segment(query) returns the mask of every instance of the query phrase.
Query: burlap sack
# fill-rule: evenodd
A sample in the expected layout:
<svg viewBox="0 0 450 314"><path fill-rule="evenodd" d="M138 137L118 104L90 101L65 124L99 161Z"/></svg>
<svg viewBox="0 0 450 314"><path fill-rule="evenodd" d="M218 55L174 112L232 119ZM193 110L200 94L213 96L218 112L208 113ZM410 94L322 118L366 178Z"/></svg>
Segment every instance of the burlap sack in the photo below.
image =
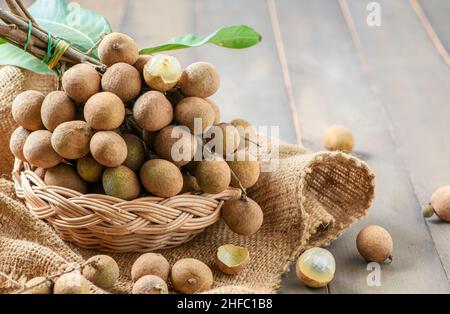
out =
<svg viewBox="0 0 450 314"><path fill-rule="evenodd" d="M160 251L172 263L181 258L190 257L202 260L214 269L215 252L218 246L229 243L248 247L251 253L251 264L238 276L230 276L214 271L214 289L209 293L274 293L279 286L282 274L287 271L291 261L307 247L325 245L339 237L348 227L366 214L374 196L374 176L366 164L352 156L340 153L309 153L300 147L281 143L279 168L273 172L263 174L257 185L250 192L250 196L260 204L264 211L264 223L260 231L254 236L244 237L235 234L221 221L209 228L190 242L177 248ZM98 252L78 248L71 244L63 242L49 225L35 217L15 196L12 183L4 179L0 181L0 274L0 291L7 292L14 291L27 280L33 277L53 274L72 262L80 263ZM23 89L37 89L47 92L58 86L56 80L39 78L24 71L9 67L0 70L0 78L1 142L3 153L0 171L6 178L11 171L13 158L6 151L13 123L9 114L12 98ZM138 254L117 254L112 256L119 264L121 271L120 281L109 293L127 293L131 290L130 269ZM91 291L99 293L105 292L93 286Z"/></svg>

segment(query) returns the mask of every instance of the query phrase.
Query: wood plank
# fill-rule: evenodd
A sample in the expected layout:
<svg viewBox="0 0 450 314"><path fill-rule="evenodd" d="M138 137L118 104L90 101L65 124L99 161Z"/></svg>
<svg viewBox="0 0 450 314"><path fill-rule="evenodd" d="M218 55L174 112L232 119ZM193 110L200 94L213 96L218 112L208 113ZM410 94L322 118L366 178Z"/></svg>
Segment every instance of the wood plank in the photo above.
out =
<svg viewBox="0 0 450 314"><path fill-rule="evenodd" d="M336 258L337 266L336 278L329 286L331 293L375 293L412 292L416 293L449 292L447 281L426 226L418 210L419 205L410 182L409 175L404 166L397 145L392 137L390 124L372 91L358 59L353 43L337 2L332 0L312 1L300 0L278 0L277 3L284 42L286 46L287 56L303 128L302 132L307 142L315 149L321 149L321 140L324 129L329 125L337 123L346 125L352 129L355 135L357 153L365 159L377 175L377 196L369 215L366 219L352 228L341 238L332 244L331 249ZM388 229L394 238L395 246L395 261L390 265L382 266L382 285L378 287L369 287L365 281L369 273L366 269L366 264L359 256L355 247L356 234L363 227L370 224L379 224ZM366 21L366 17L359 16L359 22Z"/></svg>
<svg viewBox="0 0 450 314"><path fill-rule="evenodd" d="M438 36L440 40L448 52L450 53L450 21L449 17L450 11L450 1L446 0L418 0L421 6L429 20L434 30Z"/></svg>
<svg viewBox="0 0 450 314"><path fill-rule="evenodd" d="M450 71L437 53L423 27L419 22L411 6L405 1L379 1L383 9L383 28L371 28L360 21L365 13L361 3L351 0L349 4L368 61L370 65L369 72L370 78L374 85L396 132L399 144L402 148L401 152L408 168L415 191L420 204L413 208L417 214L421 205L428 203L431 193L440 186L450 184L450 141L448 136L450 109L447 102L450 97ZM428 225L447 274L448 281L450 281L450 224L444 224L432 219Z"/></svg>

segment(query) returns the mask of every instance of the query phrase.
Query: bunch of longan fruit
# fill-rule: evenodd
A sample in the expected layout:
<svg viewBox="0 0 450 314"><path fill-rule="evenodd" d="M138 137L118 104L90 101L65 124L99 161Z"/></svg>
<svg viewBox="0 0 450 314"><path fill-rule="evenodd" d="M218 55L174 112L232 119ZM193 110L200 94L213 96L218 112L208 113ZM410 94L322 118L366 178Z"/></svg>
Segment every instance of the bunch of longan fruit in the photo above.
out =
<svg viewBox="0 0 450 314"><path fill-rule="evenodd" d="M13 102L12 109L13 118L20 125L11 136L10 148L15 157L30 164L47 185L68 188L84 194L90 193L107 195L128 201L147 195L168 198L184 193L200 193L217 194L223 192L230 186L245 190L256 184L260 174L260 165L256 158L251 158L249 148L251 125L241 118L228 123L220 123L220 109L210 97L220 88L220 78L217 70L212 64L205 62L193 63L183 70L175 57L163 54L140 56L137 44L129 36L119 33L112 33L104 37L98 48L100 61L108 67L104 73L100 73L91 65L84 63L71 67L62 76L62 90L45 95L37 91L29 90L18 95ZM253 235L262 226L263 214L257 203L246 197L244 192L244 198L226 202L222 211L225 221L232 230L241 235ZM204 156L205 139L208 135L213 140L217 130L221 131L221 139L208 158ZM183 159L173 158L174 147L181 144ZM243 153L246 158L236 158ZM200 150L200 158L194 158Z"/></svg>

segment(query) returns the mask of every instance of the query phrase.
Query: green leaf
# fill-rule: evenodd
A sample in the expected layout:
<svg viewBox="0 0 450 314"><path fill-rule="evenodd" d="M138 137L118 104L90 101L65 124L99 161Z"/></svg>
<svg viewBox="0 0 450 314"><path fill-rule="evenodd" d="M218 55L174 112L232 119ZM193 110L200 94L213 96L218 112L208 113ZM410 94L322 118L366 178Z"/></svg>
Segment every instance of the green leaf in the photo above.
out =
<svg viewBox="0 0 450 314"><path fill-rule="evenodd" d="M0 45L6 43L6 41L2 38L0 38Z"/></svg>
<svg viewBox="0 0 450 314"><path fill-rule="evenodd" d="M165 51L181 49L201 46L207 44L212 44L226 48L241 49L250 47L257 44L261 41L262 36L249 26L243 25L236 25L232 26L224 27L204 38L193 35L186 35L172 38L168 42L158 46L141 50L139 54L152 54Z"/></svg>

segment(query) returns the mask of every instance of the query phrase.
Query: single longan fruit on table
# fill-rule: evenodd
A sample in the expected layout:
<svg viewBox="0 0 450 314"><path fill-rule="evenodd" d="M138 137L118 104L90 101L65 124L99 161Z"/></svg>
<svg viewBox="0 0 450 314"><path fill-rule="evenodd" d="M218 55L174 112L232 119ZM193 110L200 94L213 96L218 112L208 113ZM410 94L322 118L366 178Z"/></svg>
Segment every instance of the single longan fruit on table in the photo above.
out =
<svg viewBox="0 0 450 314"><path fill-rule="evenodd" d="M181 192L183 185L183 179L182 174L178 167L168 161L160 159L156 159L145 162L140 171L140 175L141 181L146 190L156 196L166 198L174 196Z"/></svg>
<svg viewBox="0 0 450 314"><path fill-rule="evenodd" d="M148 275L152 275L157 276L161 278L165 281L167 281L169 275L170 269L170 265L166 258L160 254L154 253L147 253L142 255L136 260L132 266L131 273L132 281L135 282L142 277Z"/></svg>
<svg viewBox="0 0 450 314"><path fill-rule="evenodd" d="M174 288L177 292L185 294L191 294L200 293L205 291L210 290L213 284L213 274L210 268L204 263L196 259L190 258L185 258L178 261L173 265L171 273L171 281Z"/></svg>
<svg viewBox="0 0 450 314"><path fill-rule="evenodd" d="M137 136L133 134L124 134L123 137L126 143L127 147L127 157L124 163L125 167L126 166L135 172L139 170L145 161L145 147L143 141Z"/></svg>
<svg viewBox="0 0 450 314"><path fill-rule="evenodd" d="M392 260L393 242L392 238L387 230L379 226L374 225L370 225L361 230L358 235L356 241L357 248L361 256L368 262L374 262L381 263Z"/></svg>
<svg viewBox="0 0 450 314"><path fill-rule="evenodd" d="M202 190L206 193L213 194L217 194L222 192L226 190L229 186L231 182L231 173L230 169L228 165L224 160L219 158L215 158L214 160L206 160L199 162L195 173L198 184Z"/></svg>
<svg viewBox="0 0 450 314"><path fill-rule="evenodd" d="M57 186L62 187L76 191L82 194L87 194L87 183L81 179L77 173L70 165L66 164L61 164L57 166L47 170L44 177L44 181L47 185L52 186Z"/></svg>
<svg viewBox="0 0 450 314"><path fill-rule="evenodd" d="M35 286L35 287L30 289L25 292L25 294L42 295L54 294L53 293L53 282L49 280L44 277L35 277L27 282L25 285L25 288Z"/></svg>
<svg viewBox="0 0 450 314"><path fill-rule="evenodd" d="M58 126L54 131L51 140L52 145L55 151L61 156L66 159L73 160L79 159L85 157L89 152L89 147L90 141L93 135L93 131L85 121L71 121L70 122L66 122Z"/></svg>
<svg viewBox="0 0 450 314"><path fill-rule="evenodd" d="M240 135L238 131L232 124L226 123L221 123L211 127L205 132L205 136L214 139L215 147L215 152L223 156L227 156L233 154L239 147L241 139L240 140Z"/></svg>
<svg viewBox="0 0 450 314"><path fill-rule="evenodd" d="M118 63L111 66L104 74L101 82L103 91L114 93L116 95L125 103L134 99L140 94L142 86L141 76L134 66L124 63Z"/></svg>
<svg viewBox="0 0 450 314"><path fill-rule="evenodd" d="M63 159L54 149L51 143L52 133L46 130L40 130L32 133L28 136L23 149L23 153L26 160L33 166L46 169L54 167L61 163Z"/></svg>
<svg viewBox="0 0 450 314"><path fill-rule="evenodd" d="M209 63L205 62L197 62L188 66L183 72L180 81L180 86L182 91L184 95L205 98L209 97L216 93L220 86L220 77L218 72L215 66Z"/></svg>
<svg viewBox="0 0 450 314"><path fill-rule="evenodd" d="M54 294L90 294L89 281L83 276L78 272L70 272L72 273L65 274L61 276L55 281L54 290Z"/></svg>
<svg viewBox="0 0 450 314"><path fill-rule="evenodd" d="M133 116L138 126L147 131L158 131L169 125L172 121L174 115L172 106L163 93L156 91L149 91L138 98L133 108Z"/></svg>
<svg viewBox="0 0 450 314"><path fill-rule="evenodd" d="M324 146L327 150L332 151L352 152L354 147L354 139L353 135L349 129L343 126L338 125L334 125L326 129L323 140Z"/></svg>
<svg viewBox="0 0 450 314"><path fill-rule="evenodd" d="M135 68L137 69L143 79L143 74L144 66L149 62L152 57L151 55L140 55L134 65Z"/></svg>
<svg viewBox="0 0 450 314"><path fill-rule="evenodd" d="M55 131L56 127L65 122L76 120L77 112L76 106L67 94L63 91L54 91L47 95L44 100L42 105L41 112L41 118L44 125L46 129L50 131Z"/></svg>
<svg viewBox="0 0 450 314"><path fill-rule="evenodd" d="M119 166L115 168L110 168L106 169L103 175L103 187L106 194L114 197L129 201L136 199L140 194L141 188L138 177L135 172L128 168L124 166Z"/></svg>
<svg viewBox="0 0 450 314"><path fill-rule="evenodd" d="M202 132L211 126L212 126L215 120L215 113L213 109L209 103L205 100L201 98L195 97L187 97L179 102L175 109L175 118L179 124L186 126L190 129L192 133L196 132ZM197 118L198 122L197 122L201 129L195 131L195 121Z"/></svg>
<svg viewBox="0 0 450 314"><path fill-rule="evenodd" d="M247 151L238 151L232 156L231 160L227 160L228 165L233 173L231 180L231 186L238 188L242 187L246 189L250 188L256 184L259 178L260 174L260 166L259 162L256 157L252 155Z"/></svg>
<svg viewBox="0 0 450 314"><path fill-rule="evenodd" d="M114 32L116 33L111 33L105 36L101 42L98 49L100 61L109 67L114 64L123 62L131 65L135 64L139 57L139 51L138 47L136 43L132 38L127 35L120 33Z"/></svg>
<svg viewBox="0 0 450 314"><path fill-rule="evenodd" d="M109 256L105 255L99 255L89 258L86 262L87 265L83 268L82 273L85 278L97 286L104 289L108 289L114 286L117 281L119 277L119 267L115 260Z"/></svg>
<svg viewBox="0 0 450 314"><path fill-rule="evenodd" d="M93 66L86 64L81 63L74 66L64 73L62 80L62 86L64 90L71 99L78 103L84 103L91 97L95 94L101 91L101 78L99 74Z"/></svg>
<svg viewBox="0 0 450 314"><path fill-rule="evenodd" d="M12 104L12 114L15 121L21 126L26 129L31 131L35 131L44 129L44 125L41 119L41 109L45 96L41 93L37 91L30 90L20 93L14 100Z"/></svg>
<svg viewBox="0 0 450 314"><path fill-rule="evenodd" d="M22 127L18 127L12 134L10 140L10 144L9 146L10 150L15 157L22 161L26 161L23 151L24 146L27 139L31 132Z"/></svg>
<svg viewBox="0 0 450 314"><path fill-rule="evenodd" d="M160 131L155 138L154 145L155 151L160 158L167 160L173 163L177 166L183 166L189 163L193 158L197 150L197 143L195 138L186 127L176 126L168 126Z"/></svg>
<svg viewBox="0 0 450 314"><path fill-rule="evenodd" d="M100 131L95 134L92 138L90 144L90 150L92 155L97 162L104 166L112 168L117 167L123 164L127 157L127 146L125 140L118 134L112 131Z"/></svg>
<svg viewBox="0 0 450 314"><path fill-rule="evenodd" d="M104 169L104 166L100 165L90 154L82 158L77 161L77 171L81 178L86 181L91 183L95 183L101 181Z"/></svg>
<svg viewBox="0 0 450 314"><path fill-rule="evenodd" d="M219 124L221 121L221 113L220 108L216 102L211 99L207 98L209 99L205 99L210 105L214 111L215 113L215 119L214 124Z"/></svg>
<svg viewBox="0 0 450 314"><path fill-rule="evenodd" d="M159 54L152 57L150 61L144 66L143 73L145 81L151 89L160 91L165 92L170 90L175 87L179 80L181 76L182 72L181 66L177 58L167 55Z"/></svg>
<svg viewBox="0 0 450 314"><path fill-rule="evenodd" d="M157 276L152 275L148 275L143 277L136 281L132 288L132 294L167 294L169 293L167 284L164 280Z"/></svg>
<svg viewBox="0 0 450 314"><path fill-rule="evenodd" d="M445 186L439 188L433 193L431 198L431 202L428 206L424 207L423 212L424 217L429 218L436 214L442 221L450 222L450 186Z"/></svg>
<svg viewBox="0 0 450 314"><path fill-rule="evenodd" d="M113 93L107 92L101 92L91 97L84 106L84 116L89 126L94 129L99 131L116 129L121 126L125 118L125 106L121 99Z"/></svg>
<svg viewBox="0 0 450 314"><path fill-rule="evenodd" d="M257 233L262 225L263 221L263 212L260 206L250 198L246 197L241 199L226 201L222 208L222 216L225 222L232 231L240 235L247 236L253 235Z"/></svg>

